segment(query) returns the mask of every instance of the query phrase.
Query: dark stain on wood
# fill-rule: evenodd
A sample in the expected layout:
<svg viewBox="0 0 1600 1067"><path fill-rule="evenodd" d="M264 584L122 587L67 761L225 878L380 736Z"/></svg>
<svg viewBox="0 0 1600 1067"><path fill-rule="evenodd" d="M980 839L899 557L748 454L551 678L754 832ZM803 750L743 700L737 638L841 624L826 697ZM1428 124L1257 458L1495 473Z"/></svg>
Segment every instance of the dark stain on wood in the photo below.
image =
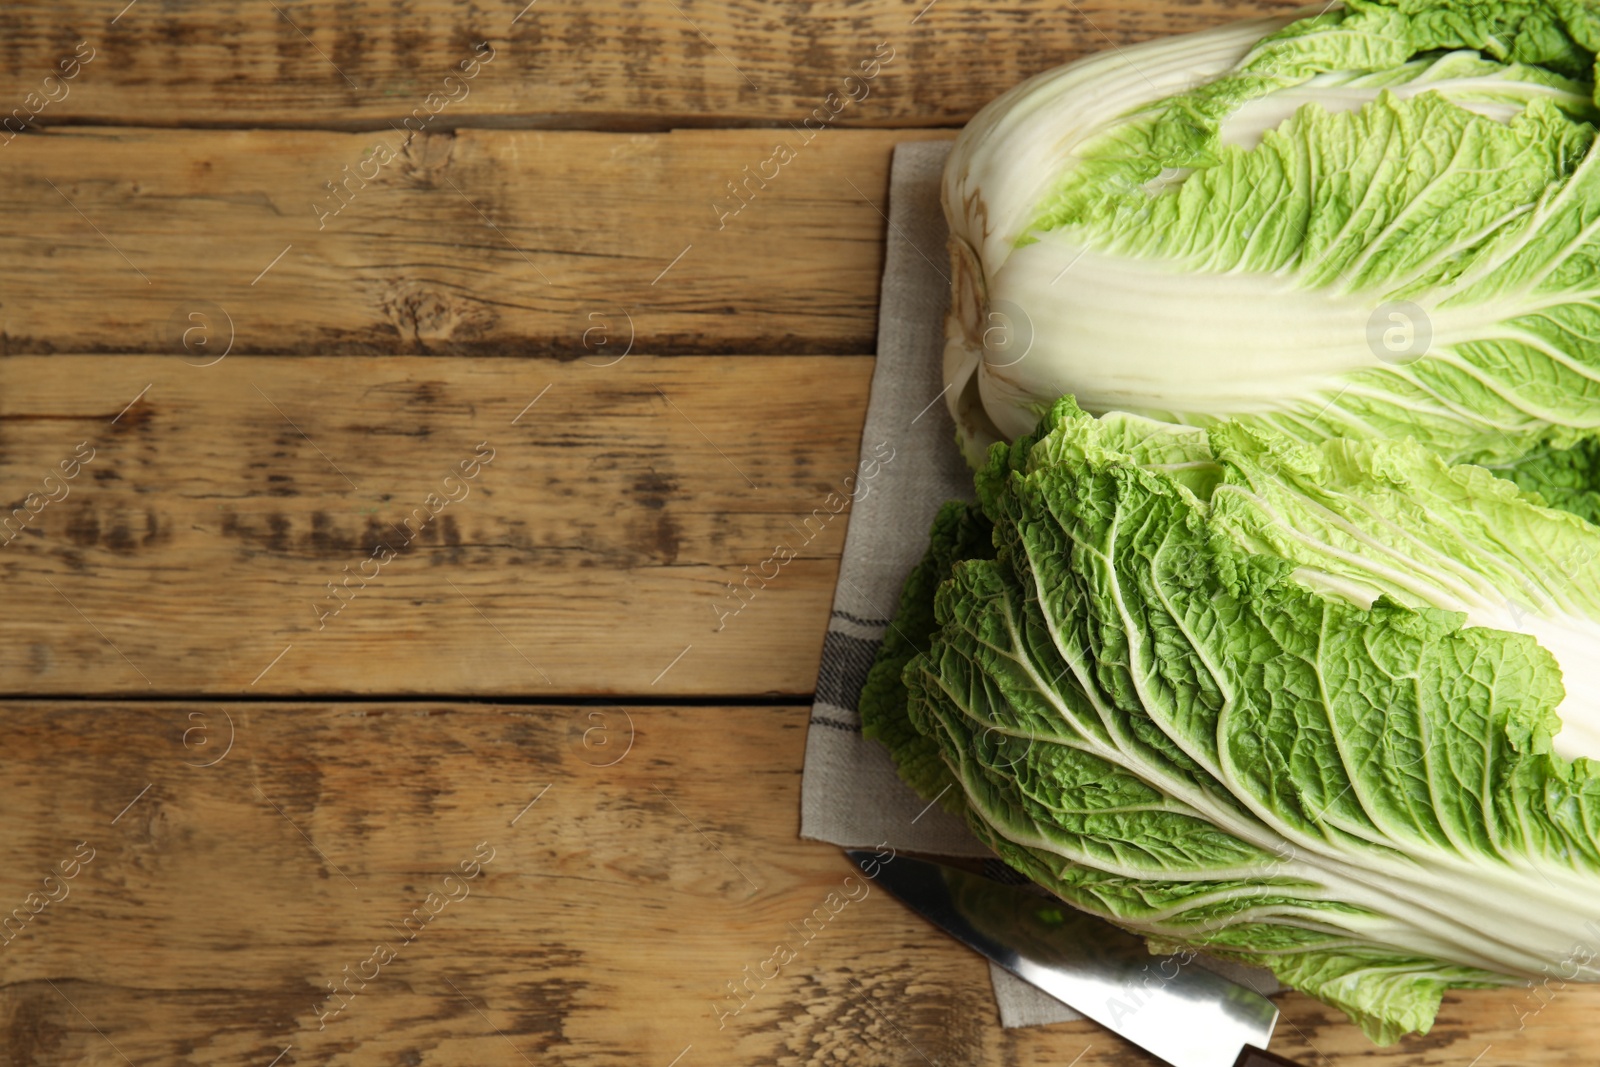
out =
<svg viewBox="0 0 1600 1067"><path fill-rule="evenodd" d="M549 1055L561 1046L570 1046L571 1041L564 1032L565 1021L582 1010L592 982L564 975L582 974L586 961L584 953L568 945L554 944L540 951L519 953L511 958L523 961L528 974L545 976L516 982L512 1032L529 1040L534 1054Z"/></svg>
<svg viewBox="0 0 1600 1067"><path fill-rule="evenodd" d="M680 545L680 528L669 513L657 510L653 516L639 521L629 521L628 527L632 535L630 539L631 547L641 556L655 563L670 564L677 562Z"/></svg>
<svg viewBox="0 0 1600 1067"><path fill-rule="evenodd" d="M641 506L653 510L659 510L666 506L668 496L677 491L678 485L674 479L660 474L653 467L634 480L632 487L636 502Z"/></svg>
<svg viewBox="0 0 1600 1067"><path fill-rule="evenodd" d="M41 981L15 983L10 987L14 992L3 999L7 1009L4 1028L8 1061L22 1067L45 1067L63 1062L62 1056L64 1040L68 1029L56 1021L60 1013L72 1010L49 985ZM60 979L61 983L71 988L75 983L68 979Z"/></svg>
<svg viewBox="0 0 1600 1067"><path fill-rule="evenodd" d="M131 553L137 549L138 544L132 536L128 522L125 517L119 517L112 520L112 525L105 539L106 547L117 553L126 554Z"/></svg>
<svg viewBox="0 0 1600 1067"><path fill-rule="evenodd" d="M65 528L65 535L75 544L88 548L98 543L100 536L100 526L96 510L92 507L80 507L72 510Z"/></svg>

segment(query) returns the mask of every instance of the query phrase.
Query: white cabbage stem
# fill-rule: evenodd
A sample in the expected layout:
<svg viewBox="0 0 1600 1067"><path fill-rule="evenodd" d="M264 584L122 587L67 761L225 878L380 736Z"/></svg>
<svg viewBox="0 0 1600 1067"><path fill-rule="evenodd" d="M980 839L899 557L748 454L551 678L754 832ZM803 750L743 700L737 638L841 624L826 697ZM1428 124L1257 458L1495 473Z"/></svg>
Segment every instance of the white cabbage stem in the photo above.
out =
<svg viewBox="0 0 1600 1067"><path fill-rule="evenodd" d="M1072 162L1075 149L1133 109L1210 81L1240 61L1262 37L1294 21L1287 17L1245 21L1194 34L1148 42L1093 56L1026 80L983 108L958 138L946 167L942 199L951 234L952 300L946 323L944 370L948 403L965 440L978 444L977 456L992 441L1033 429L1031 424L997 433L978 394L979 369L985 363L985 338L1003 353L989 362L1005 365L1018 357L1003 351L1018 342L1005 333L1026 327L1009 321L1006 310L994 312L988 281L1006 264L1040 204Z"/></svg>

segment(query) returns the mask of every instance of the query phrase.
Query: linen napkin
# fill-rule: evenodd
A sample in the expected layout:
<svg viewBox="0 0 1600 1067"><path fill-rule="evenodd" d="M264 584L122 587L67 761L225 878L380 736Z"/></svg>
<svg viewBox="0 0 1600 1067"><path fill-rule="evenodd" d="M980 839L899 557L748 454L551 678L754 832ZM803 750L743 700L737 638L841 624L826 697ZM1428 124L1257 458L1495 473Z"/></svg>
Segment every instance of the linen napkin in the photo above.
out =
<svg viewBox="0 0 1600 1067"><path fill-rule="evenodd" d="M876 361L861 448L861 459L808 733L802 784L801 836L850 848L870 848L886 843L898 850L991 859L997 872L1009 872L959 819L921 798L900 779L884 746L863 737L856 709L858 696L898 604L903 581L924 553L932 520L945 500L973 498L972 474L956 447L954 426L945 404L942 372L943 322L949 294L947 231L940 203L940 181L950 142L913 142L896 146L891 170L886 257L881 295ZM1082 1017L1028 983L991 964L991 976L1002 1026L1009 1028L1073 1020ZM1281 989L1267 971L1206 961L1206 965L1266 994Z"/></svg>

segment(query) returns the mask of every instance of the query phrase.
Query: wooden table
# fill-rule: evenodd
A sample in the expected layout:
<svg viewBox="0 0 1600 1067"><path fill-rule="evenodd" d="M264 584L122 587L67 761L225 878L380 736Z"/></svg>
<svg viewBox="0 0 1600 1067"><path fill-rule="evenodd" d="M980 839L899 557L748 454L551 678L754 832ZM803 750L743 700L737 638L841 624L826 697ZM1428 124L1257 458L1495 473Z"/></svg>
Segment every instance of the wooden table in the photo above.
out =
<svg viewBox="0 0 1600 1067"><path fill-rule="evenodd" d="M833 524L725 629L713 609L733 581L853 469L872 362L888 158L897 141L950 137L978 106L1028 74L1089 51L1294 4L1295 0L869 1L814 6L789 0L510 0L503 2L69 0L8 8L0 52L15 135L0 132L0 480L14 524L3 535L4 852L0 1064L1068 1064L1151 1062L1087 1023L1002 1032L983 965L878 893L850 906L733 1016L727 992L849 873L838 851L796 838L803 734L845 525ZM1284 996L1281 1049L1312 1064L1554 1064L1592 1061L1592 992L1452 996L1432 1035L1380 1052L1332 1010ZM728 192L822 106L828 128L740 202ZM877 57L865 99L828 102Z"/></svg>

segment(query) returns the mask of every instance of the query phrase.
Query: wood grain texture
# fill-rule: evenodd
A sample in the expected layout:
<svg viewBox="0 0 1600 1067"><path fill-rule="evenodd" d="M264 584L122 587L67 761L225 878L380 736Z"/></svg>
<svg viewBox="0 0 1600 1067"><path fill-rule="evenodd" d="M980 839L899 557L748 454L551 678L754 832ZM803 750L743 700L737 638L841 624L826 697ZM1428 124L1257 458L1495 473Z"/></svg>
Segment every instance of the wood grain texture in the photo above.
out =
<svg viewBox="0 0 1600 1067"><path fill-rule="evenodd" d="M0 1060L20 1065L146 1063L185 1065L345 1064L384 1065L478 1064L653 1065L786 1064L1144 1067L1154 1062L1088 1023L1001 1032L983 963L868 885L845 883L852 870L834 848L795 837L805 710L797 708L514 708L433 704L166 704L131 706L11 702L0 772L8 783L0 905L24 910L0 948ZM1379 1051L1334 1012L1298 995L1285 996L1277 1049L1313 1067L1452 1065L1479 1063L1586 1063L1600 990L1565 988L1519 1030L1520 992L1452 996L1432 1035ZM728 989L785 943L795 957L750 986L741 1011ZM58 876L83 841L93 854L68 880ZM493 853L474 878L459 878L462 862ZM57 896L34 916L29 893ZM829 893L857 898L827 911Z"/></svg>
<svg viewBox="0 0 1600 1067"><path fill-rule="evenodd" d="M921 0L866 0L845 5L818 5L796 0L684 0L602 5L585 0L456 4L449 0L251 3L235 0L190 5L144 0L116 18L120 4L70 0L8 11L8 31L0 51L0 86L9 112L84 41L95 56L36 116L36 123L84 122L177 126L242 125L385 129L437 94L455 97L431 119L435 127L492 123L537 126L623 128L801 122L884 44L894 55L860 98L832 119L837 125L963 124L978 107L1033 73L1087 53L1248 16L1293 10L1294 0L1153 0L1143 2L1026 0L1000 5ZM444 84L484 41L494 56L464 88Z"/></svg>
<svg viewBox="0 0 1600 1067"><path fill-rule="evenodd" d="M634 353L621 360L233 357L203 368L174 357L57 356L0 358L0 520L0 581L15 609L0 617L0 689L14 694L387 693L532 695L632 693L656 696L806 694L813 689L848 513L872 360L866 357L649 357ZM763 568L782 543L796 558ZM492 452L469 480L459 466ZM73 460L85 442L93 459Z"/></svg>
<svg viewBox="0 0 1600 1067"><path fill-rule="evenodd" d="M805 713L801 707L648 706L601 702L774 694L800 702L812 688L847 515L840 511L720 630L728 583L794 541L854 471L873 351L886 179L895 142L938 136L1025 76L1090 51L1297 5L1298 0L856 1L842 6L748 0L295 2L68 1L9 6L0 46L0 117L30 130L0 140L0 501L20 532L0 531L0 689L8 732L0 754L0 1065L207 1064L932 1065L1146 1067L1153 1061L1088 1024L1000 1031L984 966L876 891L844 908L744 1005L729 990L848 884L837 850L796 838ZM1334 1010L1290 994L1275 1048L1313 1067L1586 1063L1593 1058L1594 989L1451 996L1431 1035L1378 1051ZM858 101L799 149L777 177L731 193L883 44L891 53ZM494 50L463 100L429 105L481 41ZM401 545L374 578L328 593L381 543ZM95 51L57 100L45 78L82 43ZM117 704L42 699L65 694L196 697ZM582 706L471 703L571 694ZM447 902L482 846L494 857ZM440 700L320 701L423 693ZM63 883L81 841L94 855ZM363 979L381 944L394 956ZM360 176L380 147L395 158Z"/></svg>
<svg viewBox="0 0 1600 1067"><path fill-rule="evenodd" d="M688 131L652 135L473 131L406 138L393 134L73 129L22 139L0 150L0 209L28 223L0 232L0 352L179 352L188 313L205 308L230 321L233 353L551 355L595 358L603 338L655 353L872 353L886 219L882 212L892 148L900 140L950 137L939 131L827 131L808 143L789 131ZM762 164L785 137L796 153L771 182L752 181L740 201L724 187Z"/></svg>

